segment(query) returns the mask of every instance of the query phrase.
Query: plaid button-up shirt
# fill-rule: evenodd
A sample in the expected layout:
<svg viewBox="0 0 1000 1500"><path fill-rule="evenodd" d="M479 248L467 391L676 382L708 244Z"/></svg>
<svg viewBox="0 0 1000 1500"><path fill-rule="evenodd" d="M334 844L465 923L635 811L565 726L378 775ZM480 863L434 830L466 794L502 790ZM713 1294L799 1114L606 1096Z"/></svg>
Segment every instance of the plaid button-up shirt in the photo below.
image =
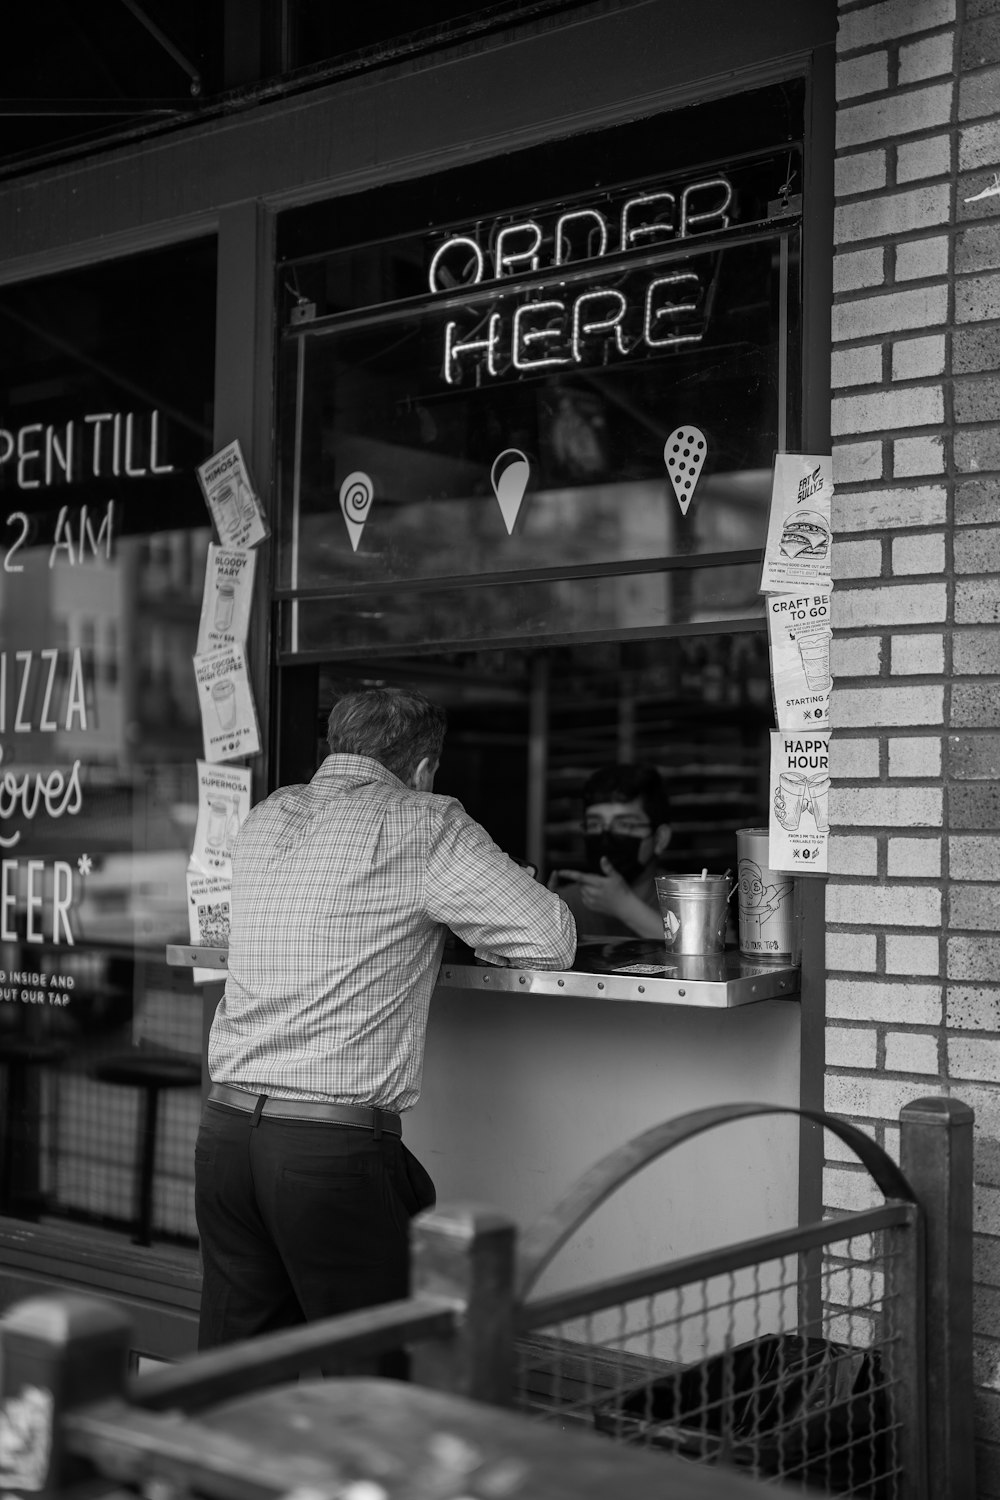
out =
<svg viewBox="0 0 1000 1500"><path fill-rule="evenodd" d="M565 968L574 960L575 924L565 904L511 860L453 798L410 790L381 764L364 756L329 755L309 784L281 788L251 810L240 831L233 857L231 929L226 989L211 1029L208 1064L212 1079L261 1093L404 1110L419 1097L428 1006L441 957L445 925L487 959L539 968Z"/></svg>

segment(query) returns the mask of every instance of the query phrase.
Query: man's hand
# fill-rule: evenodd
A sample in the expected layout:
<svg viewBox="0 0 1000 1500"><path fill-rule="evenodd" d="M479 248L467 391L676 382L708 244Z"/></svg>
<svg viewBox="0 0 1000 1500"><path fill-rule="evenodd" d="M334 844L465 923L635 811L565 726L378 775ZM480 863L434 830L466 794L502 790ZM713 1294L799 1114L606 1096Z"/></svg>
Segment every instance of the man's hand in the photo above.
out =
<svg viewBox="0 0 1000 1500"><path fill-rule="evenodd" d="M568 881L580 886L582 903L590 910L613 916L642 938L663 938L662 918L638 896L606 857L601 857L601 875L571 870L555 870L549 882L550 888L556 888L553 882Z"/></svg>

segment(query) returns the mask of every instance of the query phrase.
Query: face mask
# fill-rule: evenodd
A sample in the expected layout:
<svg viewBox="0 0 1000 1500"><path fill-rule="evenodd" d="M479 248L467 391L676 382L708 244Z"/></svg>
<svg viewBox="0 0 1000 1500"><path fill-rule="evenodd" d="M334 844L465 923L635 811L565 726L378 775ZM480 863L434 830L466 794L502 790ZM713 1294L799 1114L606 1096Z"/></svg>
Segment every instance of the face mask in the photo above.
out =
<svg viewBox="0 0 1000 1500"><path fill-rule="evenodd" d="M602 857L607 858L616 870L630 885L641 875L645 863L639 859L639 851L648 835L637 837L605 831L599 834L585 835L584 842L587 868L594 873L602 873L600 862Z"/></svg>

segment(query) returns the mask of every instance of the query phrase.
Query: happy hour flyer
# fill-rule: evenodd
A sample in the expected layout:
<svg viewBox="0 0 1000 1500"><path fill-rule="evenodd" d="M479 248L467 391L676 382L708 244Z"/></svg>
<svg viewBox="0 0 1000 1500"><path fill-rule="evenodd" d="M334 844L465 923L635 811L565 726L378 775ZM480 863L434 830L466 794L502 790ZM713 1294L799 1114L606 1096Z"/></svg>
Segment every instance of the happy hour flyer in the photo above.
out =
<svg viewBox="0 0 1000 1500"><path fill-rule="evenodd" d="M769 863L773 869L797 874L826 873L828 868L829 810L829 730L771 731L769 818Z"/></svg>

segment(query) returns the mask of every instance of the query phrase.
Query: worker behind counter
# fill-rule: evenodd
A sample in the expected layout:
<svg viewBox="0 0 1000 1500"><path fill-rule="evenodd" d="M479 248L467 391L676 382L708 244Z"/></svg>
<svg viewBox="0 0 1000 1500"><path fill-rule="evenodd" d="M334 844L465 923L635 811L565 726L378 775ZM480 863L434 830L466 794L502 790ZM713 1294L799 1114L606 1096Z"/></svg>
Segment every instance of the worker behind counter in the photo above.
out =
<svg viewBox="0 0 1000 1500"><path fill-rule="evenodd" d="M663 940L663 924L654 887L659 858L670 843L669 799L661 774L652 766L640 764L608 764L597 769L586 782L582 791L585 870L555 869L548 884L559 893L574 915L580 936L633 936Z"/></svg>

